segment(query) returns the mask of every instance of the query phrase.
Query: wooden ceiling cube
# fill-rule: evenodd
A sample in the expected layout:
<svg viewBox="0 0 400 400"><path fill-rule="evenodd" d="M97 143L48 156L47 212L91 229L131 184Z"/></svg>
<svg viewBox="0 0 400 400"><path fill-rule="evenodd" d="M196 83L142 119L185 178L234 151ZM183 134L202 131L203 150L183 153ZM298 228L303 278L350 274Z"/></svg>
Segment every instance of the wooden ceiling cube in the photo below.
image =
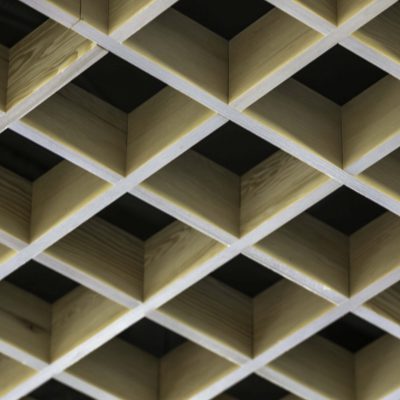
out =
<svg viewBox="0 0 400 400"><path fill-rule="evenodd" d="M364 400L400 397L398 372L400 364L400 174L399 59L400 8L397 0L254 0L222 1L178 0L4 0L0 5L0 400L72 398L160 400L323 399Z"/></svg>

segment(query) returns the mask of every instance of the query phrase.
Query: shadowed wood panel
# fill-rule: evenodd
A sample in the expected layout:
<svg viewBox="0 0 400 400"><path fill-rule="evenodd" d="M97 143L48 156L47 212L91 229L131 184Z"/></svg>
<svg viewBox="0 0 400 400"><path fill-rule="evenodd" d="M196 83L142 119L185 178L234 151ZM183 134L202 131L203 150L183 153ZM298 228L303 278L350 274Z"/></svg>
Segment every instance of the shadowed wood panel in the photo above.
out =
<svg viewBox="0 0 400 400"><path fill-rule="evenodd" d="M145 248L144 297L147 299L174 282L179 280L183 280L186 275L195 270L223 251L226 247L192 228L187 226L180 222L175 222L162 230L146 241Z"/></svg>
<svg viewBox="0 0 400 400"><path fill-rule="evenodd" d="M142 300L143 282L144 247L142 242L126 232L99 218L93 218L79 227L46 250L44 254L54 258L58 261L67 264L71 268L95 280L101 281L103 285L112 287L138 300Z"/></svg>
<svg viewBox="0 0 400 400"><path fill-rule="evenodd" d="M1 354L0 355L0 395L2 396L7 394L11 390L15 387L34 375L36 371L25 366Z"/></svg>
<svg viewBox="0 0 400 400"><path fill-rule="evenodd" d="M337 166L341 167L342 163L341 132L341 112L339 106L298 82L291 79L282 84L255 103L246 110L245 114L254 119L268 129L272 130L280 135L286 140L295 142Z"/></svg>
<svg viewBox="0 0 400 400"><path fill-rule="evenodd" d="M248 356L251 356L252 328L252 304L251 299L212 278L205 278L176 297L160 308L158 311L170 317L186 324L191 328L202 333L227 346Z"/></svg>
<svg viewBox="0 0 400 400"><path fill-rule="evenodd" d="M63 72L77 60L93 48L95 44L77 34L50 20L48 20L37 29L22 40L10 50L8 87L7 98L7 109L11 108L29 96L57 75Z"/></svg>
<svg viewBox="0 0 400 400"><path fill-rule="evenodd" d="M126 114L74 85L70 84L66 87L36 108L22 119L23 124L39 132L40 135L49 139L64 147L73 151L79 156L83 156L120 175L125 175L125 165L127 118Z"/></svg>
<svg viewBox="0 0 400 400"><path fill-rule="evenodd" d="M302 214L279 229L255 245L256 249L292 268L294 268L302 274L309 276L320 283L346 296L348 295L349 252L349 244L346 236L307 214Z"/></svg>
<svg viewBox="0 0 400 400"><path fill-rule="evenodd" d="M0 45L0 114L6 110L6 104L7 86L8 80L9 50L5 47L2 45Z"/></svg>
<svg viewBox="0 0 400 400"><path fill-rule="evenodd" d="M51 170L34 182L33 187L32 203L31 238L35 240L60 223L66 220L66 218L76 213L83 207L110 188L111 185L65 160Z"/></svg>
<svg viewBox="0 0 400 400"><path fill-rule="evenodd" d="M343 121L342 126L343 146L344 168L352 173L358 173L396 148L400 143L399 135L400 123L400 114L399 110L400 94L400 84L398 80L390 76L387 76L346 104L343 108Z"/></svg>
<svg viewBox="0 0 400 400"><path fill-rule="evenodd" d="M400 33L400 3L396 3L391 7L389 8L355 32L353 35L356 39L375 51L383 57L388 59L398 64L400 63L400 47L397 39Z"/></svg>
<svg viewBox="0 0 400 400"><path fill-rule="evenodd" d="M354 365L353 354L333 343L321 337L315 336L306 341L277 359L267 366L267 370L271 370L277 373L284 375L285 379L295 382L304 392L298 394L314 393L315 398L322 399L330 399L355 400L354 369Z"/></svg>
<svg viewBox="0 0 400 400"><path fill-rule="evenodd" d="M333 305L295 284L285 280L281 280L273 286L257 296L254 300L254 354L258 355L267 350L281 341L294 334L300 329L313 322L325 314L333 309Z"/></svg>
<svg viewBox="0 0 400 400"><path fill-rule="evenodd" d="M216 113L206 108L184 95L169 87L168 86L145 103L129 114L129 129L127 149L127 174L131 173L136 169L158 156L166 149L174 145L179 141L183 141L193 130L197 129L217 115Z"/></svg>
<svg viewBox="0 0 400 400"><path fill-rule="evenodd" d="M161 360L160 371L160 400L167 400L186 399L190 398L203 389L220 379L234 370L237 366L214 354L194 344L187 342L177 348L168 354Z"/></svg>
<svg viewBox="0 0 400 400"><path fill-rule="evenodd" d="M400 341L388 335L385 335L357 353L356 358L356 377L357 399L369 400L383 398L398 398L400 393L399 371L400 367Z"/></svg>
<svg viewBox="0 0 400 400"><path fill-rule="evenodd" d="M400 221L398 217L390 213L386 213L375 220L351 236L350 241L350 265L351 267L350 272L351 294L354 295L367 288L371 285L384 278L392 272L397 270L400 264L399 237L400 239Z"/></svg>
<svg viewBox="0 0 400 400"><path fill-rule="evenodd" d="M337 0L293 0L298 3L299 3L303 6L319 16L325 19L335 25L337 21Z"/></svg>
<svg viewBox="0 0 400 400"><path fill-rule="evenodd" d="M226 103L228 94L228 42L224 39L173 9L169 9L155 20L151 22L125 42L128 47L149 59L172 71L179 76Z"/></svg>
<svg viewBox="0 0 400 400"><path fill-rule="evenodd" d="M128 311L127 309L83 287L79 287L74 290L53 304L52 311L51 359L56 360L87 340Z"/></svg>
<svg viewBox="0 0 400 400"><path fill-rule="evenodd" d="M260 225L273 218L302 199L307 197L310 193L327 183L331 179L297 159L279 150L270 157L242 176L241 181L241 234L242 236L250 232Z"/></svg>
<svg viewBox="0 0 400 400"><path fill-rule="evenodd" d="M338 24L341 25L361 11L365 8L373 4L377 0L337 0L337 12Z"/></svg>
<svg viewBox="0 0 400 400"><path fill-rule="evenodd" d="M278 9L273 9L231 40L229 44L230 69L229 74L229 102L237 102L250 91L259 90L258 86L266 79L288 64L295 61L295 58L308 50L322 39L322 35L314 31L307 26Z"/></svg>
<svg viewBox="0 0 400 400"><path fill-rule="evenodd" d="M49 361L50 339L50 328L51 310L50 305L33 295L4 281L0 283L0 342L4 342L13 347L45 362Z"/></svg>
<svg viewBox="0 0 400 400"><path fill-rule="evenodd" d="M0 167L0 185L1 189L0 198L0 229L4 234L9 235L24 242L29 242L29 229L31 209L31 199L32 187L30 182L9 171L4 168Z"/></svg>
<svg viewBox="0 0 400 400"><path fill-rule="evenodd" d="M118 399L141 400L157 400L158 386L158 360L154 357L127 343L119 339L113 339L68 369L64 374L68 383L68 376L83 382L83 385L88 384Z"/></svg>
<svg viewBox="0 0 400 400"><path fill-rule="evenodd" d="M225 230L234 236L238 236L239 226L239 190L240 178L228 170L211 161L205 157L191 150L184 154L153 175L140 185L146 189L164 197L213 225Z"/></svg>

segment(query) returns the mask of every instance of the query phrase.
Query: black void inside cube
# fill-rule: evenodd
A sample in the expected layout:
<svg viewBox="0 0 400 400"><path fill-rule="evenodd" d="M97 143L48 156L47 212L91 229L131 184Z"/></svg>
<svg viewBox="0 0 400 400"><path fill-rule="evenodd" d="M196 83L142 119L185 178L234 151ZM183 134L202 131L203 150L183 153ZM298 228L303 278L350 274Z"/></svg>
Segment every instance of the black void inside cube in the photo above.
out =
<svg viewBox="0 0 400 400"><path fill-rule="evenodd" d="M62 158L42 147L18 134L9 129L8 129L0 134L0 166L32 182L36 180L61 162Z"/></svg>
<svg viewBox="0 0 400 400"><path fill-rule="evenodd" d="M226 393L238 400L262 400L260 399L276 400L283 399L289 393L283 389L256 375L252 374L242 381L227 390Z"/></svg>
<svg viewBox="0 0 400 400"><path fill-rule="evenodd" d="M136 323L118 335L119 338L140 349L160 359L187 341L186 339L175 333L145 318Z"/></svg>
<svg viewBox="0 0 400 400"><path fill-rule="evenodd" d="M181 0L173 5L173 8L178 11L197 22L206 28L223 37L228 40L231 39L275 7L263 0L237 0L233 2L228 0L221 0L217 1L209 0Z"/></svg>
<svg viewBox="0 0 400 400"><path fill-rule="evenodd" d="M79 286L76 282L34 261L30 261L10 274L4 280L25 291L38 297L48 303L52 304L66 295Z"/></svg>
<svg viewBox="0 0 400 400"><path fill-rule="evenodd" d="M166 85L143 71L114 55L109 53L77 77L72 83L122 111L128 113L135 109L163 89Z"/></svg>
<svg viewBox="0 0 400 400"><path fill-rule="evenodd" d="M348 314L318 333L318 335L325 338L347 350L353 353L356 353L379 338L384 335L383 331L377 327L358 317L352 314Z"/></svg>
<svg viewBox="0 0 400 400"><path fill-rule="evenodd" d="M113 203L101 211L97 215L101 218L123 230L142 240L146 240L172 223L175 219L160 210L137 198L129 194L125 194Z"/></svg>
<svg viewBox="0 0 400 400"><path fill-rule="evenodd" d="M348 102L388 74L355 54L338 45L336 45L315 60L309 64L294 76L296 80L341 106Z"/></svg>
<svg viewBox="0 0 400 400"><path fill-rule="evenodd" d="M249 132L243 128L231 122L228 122L208 136L192 148L194 151L206 157L210 160L229 170L237 175L242 175L269 157L279 149L266 141Z"/></svg>
<svg viewBox="0 0 400 400"><path fill-rule="evenodd" d="M12 47L21 40L41 25L47 20L47 17L19 1L11 0L0 0L0 44L8 48Z"/></svg>
<svg viewBox="0 0 400 400"><path fill-rule="evenodd" d="M239 255L213 272L210 276L216 279L226 285L236 290L249 297L254 297L261 293L279 281L283 278L269 269L242 255Z"/></svg>
<svg viewBox="0 0 400 400"><path fill-rule="evenodd" d="M337 190L307 210L307 213L327 224L333 228L347 235L351 235L384 213L385 209L363 196L346 187L342 187Z"/></svg>
<svg viewBox="0 0 400 400"><path fill-rule="evenodd" d="M93 398L85 395L61 383L54 380L51 380L46 383L37 389L30 393L29 398L37 400L92 400Z"/></svg>

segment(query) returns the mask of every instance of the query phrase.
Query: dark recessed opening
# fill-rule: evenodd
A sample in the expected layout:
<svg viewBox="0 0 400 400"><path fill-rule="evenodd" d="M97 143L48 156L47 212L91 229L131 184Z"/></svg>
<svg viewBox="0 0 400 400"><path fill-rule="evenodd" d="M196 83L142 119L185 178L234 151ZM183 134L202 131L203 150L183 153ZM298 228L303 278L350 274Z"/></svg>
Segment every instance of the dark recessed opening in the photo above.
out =
<svg viewBox="0 0 400 400"><path fill-rule="evenodd" d="M247 131L241 127L231 122L228 122L220 128L193 147L193 150L201 154L220 165L240 176L267 158L278 150L275 146Z"/></svg>
<svg viewBox="0 0 400 400"><path fill-rule="evenodd" d="M276 400L281 399L290 393L281 388L258 376L253 374L248 377L228 390L227 389L227 393L234 397L238 400L262 400L260 399Z"/></svg>
<svg viewBox="0 0 400 400"><path fill-rule="evenodd" d="M129 112L136 108L157 93L166 85L138 68L121 59L110 53L104 57L74 80L73 83L90 93L125 112Z"/></svg>
<svg viewBox="0 0 400 400"><path fill-rule="evenodd" d="M188 340L167 329L147 319L143 319L138 322L127 329L118 336L120 338L136 347L137 347L148 353L160 358Z"/></svg>
<svg viewBox="0 0 400 400"><path fill-rule="evenodd" d="M31 181L34 181L62 161L62 158L33 142L8 129L0 134L0 165L5 168Z"/></svg>
<svg viewBox="0 0 400 400"><path fill-rule="evenodd" d="M212 277L250 297L254 297L282 279L281 276L262 266L250 259L241 255L239 255L221 267L211 274Z"/></svg>
<svg viewBox="0 0 400 400"><path fill-rule="evenodd" d="M37 400L91 400L92 398L85 395L65 385L54 380L50 380L39 388L32 392L29 396Z"/></svg>
<svg viewBox="0 0 400 400"><path fill-rule="evenodd" d="M154 207L129 194L126 194L100 212L98 216L139 238L145 240L152 236L156 233L161 230L174 221L175 219Z"/></svg>
<svg viewBox="0 0 400 400"><path fill-rule="evenodd" d="M231 39L269 11L274 7L265 0L237 0L233 1L229 0L181 0L174 4L173 8L184 14L210 30L229 40Z"/></svg>
<svg viewBox="0 0 400 400"><path fill-rule="evenodd" d="M77 287L79 284L62 275L55 272L33 261L30 261L5 278L6 281L36 296L49 303L53 303L67 294Z"/></svg>
<svg viewBox="0 0 400 400"><path fill-rule="evenodd" d="M318 333L321 336L354 353L360 350L384 335L383 331L377 327L351 314L348 314L328 327Z"/></svg>
<svg viewBox="0 0 400 400"><path fill-rule="evenodd" d="M388 74L353 53L337 45L309 64L294 76L295 79L324 96L338 104L343 105L382 78Z"/></svg>
<svg viewBox="0 0 400 400"><path fill-rule="evenodd" d="M0 43L9 48L13 46L46 21L47 17L43 15L19 1L13 0L0 0Z"/></svg>
<svg viewBox="0 0 400 400"><path fill-rule="evenodd" d="M333 193L306 211L311 215L345 234L350 235L358 230L385 212L385 209L375 203L353 191L345 187L341 187Z"/></svg>

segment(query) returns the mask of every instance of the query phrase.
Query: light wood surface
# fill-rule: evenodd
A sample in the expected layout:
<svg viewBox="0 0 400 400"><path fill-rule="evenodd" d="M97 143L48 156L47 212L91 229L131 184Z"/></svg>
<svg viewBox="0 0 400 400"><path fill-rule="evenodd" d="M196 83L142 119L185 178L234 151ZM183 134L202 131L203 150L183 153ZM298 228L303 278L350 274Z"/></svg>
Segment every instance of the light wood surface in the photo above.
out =
<svg viewBox="0 0 400 400"><path fill-rule="evenodd" d="M287 154L281 151L279 151L249 171L241 177L241 208L240 212L241 228L241 236L255 229L258 225L267 221L282 212L292 204L329 181L328 177L319 173L307 165Z"/></svg>
<svg viewBox="0 0 400 400"><path fill-rule="evenodd" d="M195 270L209 259L217 255L224 249L223 245L195 230L179 222L175 222L162 230L146 241L145 245L144 284L144 297L147 299L177 280L182 280L191 270Z"/></svg>
<svg viewBox="0 0 400 400"><path fill-rule="evenodd" d="M39 88L45 84L56 75L61 73L70 66L73 62L81 57L96 45L71 31L54 22L49 20L26 37L11 49L9 55L9 68L7 98L7 109L12 108Z"/></svg>
<svg viewBox="0 0 400 400"><path fill-rule="evenodd" d="M126 41L126 45L149 59L153 60L171 70L176 74L226 103L228 95L228 42L224 39L173 9L169 9Z"/></svg>
<svg viewBox="0 0 400 400"><path fill-rule="evenodd" d="M132 398L132 391L140 398L213 399L254 372L299 397L315 400L331 398L398 398L398 339L383 337L356 355L356 377L351 363L340 364L337 354L315 346L310 352L304 351L307 339L349 311L399 338L396 283L400 280L397 252L397 219L400 214L397 146L396 87L400 73L396 40L398 28L396 0L270 0L276 7L229 42L169 7L177 0L20 0L50 18L10 50L10 64L6 50L0 48L0 132L7 127L66 159L36 182L30 184L10 172L0 173L0 274L2 278L33 259L83 285L51 307L51 325L41 339L19 322L34 320L29 326L40 327L42 317L50 324L47 303L43 314L28 294L4 290L1 301L0 353L17 361L0 362L1 400L18 400L53 377L90 397L103 399ZM342 109L289 78L338 43L391 75ZM109 52L169 85L128 116L67 83ZM188 149L229 120L284 150L263 162L242 179ZM392 211L350 237L350 273L347 268L347 239L324 225L298 215L343 184ZM89 218L127 192L138 193L140 198L179 219L145 243L147 272L141 243L108 223ZM251 301L205 276L242 252L285 278ZM159 362L113 337L145 316L190 340ZM271 364L289 360L281 370L270 368ZM142 287L148 287L150 296L142 298ZM23 365L38 369L35 374Z"/></svg>
<svg viewBox="0 0 400 400"><path fill-rule="evenodd" d="M306 51L318 42L322 36L297 20L277 9L273 9L255 22L231 40L229 44L229 102L236 102L250 90L254 90L261 85L263 80L267 79L281 68Z"/></svg>
<svg viewBox="0 0 400 400"><path fill-rule="evenodd" d="M89 356L79 362L66 371L64 375L67 383L70 375L73 379L80 380L79 384L89 384L107 394L119 399L142 400L156 400L158 391L158 367L159 361L154 357L120 339L116 338L94 352Z"/></svg>
<svg viewBox="0 0 400 400"><path fill-rule="evenodd" d="M44 234L50 229L64 220L70 215L76 212L86 204L107 190L110 186L109 184L89 173L77 167L66 161L62 162L33 183L32 199L31 239L34 240Z"/></svg>
<svg viewBox="0 0 400 400"><path fill-rule="evenodd" d="M160 194L194 213L214 225L219 226L233 235L238 236L239 226L239 177L231 172L197 153L189 151L152 176L142 184L146 189Z"/></svg>
<svg viewBox="0 0 400 400"><path fill-rule="evenodd" d="M314 153L316 153L335 165L341 166L342 162L341 145L341 120L340 107L295 80L289 80L252 105L245 113L270 129Z"/></svg>

